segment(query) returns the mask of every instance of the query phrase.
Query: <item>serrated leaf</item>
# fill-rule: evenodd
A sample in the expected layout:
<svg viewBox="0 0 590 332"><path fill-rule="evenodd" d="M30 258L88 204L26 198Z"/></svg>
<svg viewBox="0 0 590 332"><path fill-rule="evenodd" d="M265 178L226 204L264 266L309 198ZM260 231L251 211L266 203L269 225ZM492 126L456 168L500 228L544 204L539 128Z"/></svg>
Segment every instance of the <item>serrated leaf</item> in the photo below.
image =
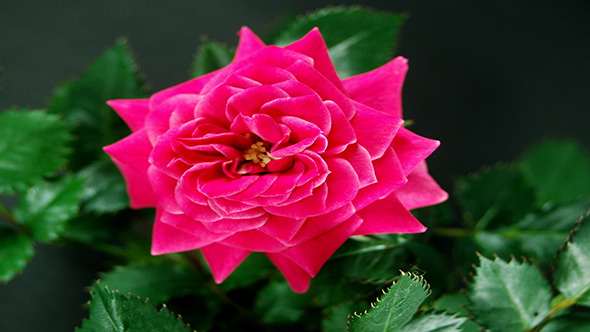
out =
<svg viewBox="0 0 590 332"><path fill-rule="evenodd" d="M525 154L520 161L520 165L526 177L535 188L537 195L537 201L541 204L551 201L556 201L560 202L572 200L578 197L590 196L590 158L587 151L577 144L573 142L563 141L562 142L554 141L542 144Z"/></svg>
<svg viewBox="0 0 590 332"><path fill-rule="evenodd" d="M590 215L589 211L580 221L571 240L567 243L565 248L558 256L557 266L554 277L556 288L567 298L574 301L578 304L590 306L590 223L587 219Z"/></svg>
<svg viewBox="0 0 590 332"><path fill-rule="evenodd" d="M459 317L465 317L465 321L461 324L461 331L468 332L480 332L482 331L481 327L474 322L468 319L469 314L467 310L465 309L469 302L467 298L464 294L460 293L451 293L442 296L434 302L433 307L437 310L444 311L448 314L455 314Z"/></svg>
<svg viewBox="0 0 590 332"><path fill-rule="evenodd" d="M50 175L59 170L65 163L69 150L67 145L71 138L68 125L57 116L36 110L8 110L0 114L0 193L12 193L17 187L21 188L41 181L42 177Z"/></svg>
<svg viewBox="0 0 590 332"><path fill-rule="evenodd" d="M19 202L14 212L15 218L30 230L32 235L35 240L43 242L48 242L56 239L66 228L67 222L74 217L79 212L80 197L83 189L84 179L69 177L64 177L60 181L38 185L30 188L19 198Z"/></svg>
<svg viewBox="0 0 590 332"><path fill-rule="evenodd" d="M129 200L126 189L126 185L121 174L112 161L104 159L86 166L78 172L78 176L84 178L86 181L82 197L83 205L83 210L89 212L95 212L100 214L107 213L116 212L129 207Z"/></svg>
<svg viewBox="0 0 590 332"><path fill-rule="evenodd" d="M429 294L428 285L422 278L411 274L403 273L400 279L385 292L385 293L367 313L360 315L352 315L349 321L349 331L358 332L386 332L402 331L402 329L412 318L412 317Z"/></svg>
<svg viewBox="0 0 590 332"><path fill-rule="evenodd" d="M498 258L493 261L481 256L480 265L476 270L476 275L470 286L468 296L472 304L468 308L480 323L488 327L490 331L501 331L505 332L516 331L524 331L539 324L550 310L551 288L536 267L525 262L519 264L515 259L507 263Z"/></svg>
<svg viewBox="0 0 590 332"><path fill-rule="evenodd" d="M333 256L330 260L327 269L335 269L340 275L361 280L368 280L379 281L390 280L399 270L401 263L405 261L405 251L402 245L407 241L404 236L396 234L391 239L386 240L363 236L356 236L349 239Z"/></svg>
<svg viewBox="0 0 590 332"><path fill-rule="evenodd" d="M232 61L234 55L234 51L230 49L227 45L205 39L202 41L194 60L191 72L192 77L198 77L226 66Z"/></svg>
<svg viewBox="0 0 590 332"><path fill-rule="evenodd" d="M89 318L84 320L81 328L75 330L79 332L132 332L161 331L174 332L179 331L186 332L191 331L184 324L180 318L176 318L168 310L166 306L159 310L151 304L143 301L139 298L130 295L126 297L119 292L111 290L100 283L96 283L92 288L91 293L91 300L89 306Z"/></svg>
<svg viewBox="0 0 590 332"><path fill-rule="evenodd" d="M314 27L319 27L328 47L331 58L340 77L347 77L366 72L376 68L384 64L392 58L397 36L405 17L404 15L370 11L356 7L345 8L341 7L323 9L297 19L281 31L272 44L285 45L302 37Z"/></svg>
<svg viewBox="0 0 590 332"><path fill-rule="evenodd" d="M467 319L456 315L451 315L444 313L437 313L432 312L428 313L422 314L412 320L399 331L406 332L414 332L418 331L423 332L449 332L464 331L461 327Z"/></svg>
<svg viewBox="0 0 590 332"><path fill-rule="evenodd" d="M113 46L104 52L87 70L79 79L64 84L58 87L49 103L49 110L53 113L63 114L68 122L75 127L74 133L77 138L74 142L74 152L71 162L71 167L77 170L102 157L106 158L101 148L129 134L129 129L110 107L106 106L106 101L114 99L129 99L146 97L146 92L138 76L137 67L124 40L120 40Z"/></svg>
<svg viewBox="0 0 590 332"><path fill-rule="evenodd" d="M535 198L533 189L524 177L518 167L511 165L497 165L491 168L484 169L458 181L455 186L457 200L463 212L463 216L468 225L472 225L478 230L497 228L501 226L514 224L532 210L534 206Z"/></svg>
<svg viewBox="0 0 590 332"><path fill-rule="evenodd" d="M6 227L0 227L0 281L6 282L11 280L16 274L23 270L34 255L33 241L29 237L24 234L15 232L15 231Z"/></svg>
<svg viewBox="0 0 590 332"><path fill-rule="evenodd" d="M148 299L155 304L159 304L173 297L181 296L189 293L195 290L198 286L201 279L196 271L190 267L176 264L160 264L134 263L127 266L118 266L113 270L101 276L101 284L125 294L131 293L137 296Z"/></svg>
<svg viewBox="0 0 590 332"><path fill-rule="evenodd" d="M550 320L541 330L541 332L585 332L590 331L590 315L586 313L578 313L576 314L567 314Z"/></svg>
<svg viewBox="0 0 590 332"><path fill-rule="evenodd" d="M266 286L258 294L254 306L254 311L260 315L265 323L270 324L279 324L294 323L300 320L304 314L304 310L308 303L309 299L309 293L302 294L294 293L286 282L282 281L280 282L273 282Z"/></svg>

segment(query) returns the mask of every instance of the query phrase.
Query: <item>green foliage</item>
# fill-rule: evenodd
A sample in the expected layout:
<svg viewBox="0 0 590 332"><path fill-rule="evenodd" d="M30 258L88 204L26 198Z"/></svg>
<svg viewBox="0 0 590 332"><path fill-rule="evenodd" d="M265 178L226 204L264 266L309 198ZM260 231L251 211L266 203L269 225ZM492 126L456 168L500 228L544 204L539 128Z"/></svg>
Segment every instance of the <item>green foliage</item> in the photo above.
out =
<svg viewBox="0 0 590 332"><path fill-rule="evenodd" d="M178 297L190 293L203 281L193 268L185 265L174 264L170 263L133 263L127 266L118 266L112 272L104 273L101 277L101 284L107 286L111 289L116 290L123 294L131 293L137 296L149 299L151 303L159 304L164 302L173 297Z"/></svg>
<svg viewBox="0 0 590 332"><path fill-rule="evenodd" d="M353 315L349 321L349 330L355 332L376 332L381 331L386 332L403 331L404 326L410 321L417 310L429 294L428 285L422 278L411 274L403 273L400 279L386 291L384 295L374 304L372 309L362 315Z"/></svg>
<svg viewBox="0 0 590 332"><path fill-rule="evenodd" d="M224 44L205 39L203 39L194 60L191 72L191 77L198 77L226 66L230 63L234 55L234 51Z"/></svg>
<svg viewBox="0 0 590 332"><path fill-rule="evenodd" d="M112 291L99 282L92 287L89 308L90 314L89 319L84 321L82 327L75 330L81 332L124 332L167 331L173 332L178 331L186 332L191 330L180 319L171 314L164 305L159 311L151 304L131 295L126 297L117 291Z"/></svg>
<svg viewBox="0 0 590 332"><path fill-rule="evenodd" d="M26 235L15 231L9 228L0 226L0 281L6 282L11 280L14 276L25 268L29 260L33 258L34 252L33 241Z"/></svg>
<svg viewBox="0 0 590 332"><path fill-rule="evenodd" d="M119 40L116 44L104 52L88 69L79 79L64 84L58 87L48 105L50 112L63 115L68 122L74 126L74 134L76 138L73 145L74 151L70 164L73 169L78 170L98 159L105 157L101 147L112 143L129 134L129 130L113 110L105 104L107 100L124 98L129 99L146 97L146 92L138 76L137 67L124 40Z"/></svg>
<svg viewBox="0 0 590 332"><path fill-rule="evenodd" d="M286 282L282 281L280 282L272 282L259 291L254 307L255 312L258 313L264 322L270 324L285 324L294 323L302 319L307 305L310 298L309 294L300 294L294 293Z"/></svg>
<svg viewBox="0 0 590 332"><path fill-rule="evenodd" d="M535 198L533 190L525 180L518 167L514 165L500 165L495 167L485 169L457 182L456 187L456 198L464 213L464 218L469 225L473 225L475 229L480 230L513 224L520 220L529 210Z"/></svg>
<svg viewBox="0 0 590 332"><path fill-rule="evenodd" d="M590 217L590 212L587 212L584 219L581 219L571 239L569 239L564 250L558 255L557 268L554 275L556 288L568 299L581 305L590 306L590 224L586 218Z"/></svg>
<svg viewBox="0 0 590 332"><path fill-rule="evenodd" d="M78 175L86 180L86 185L82 197L84 211L97 213L99 214L116 212L124 209L128 207L129 201L124 180L121 174L117 169L114 163L110 160L103 159L88 165L79 171Z"/></svg>
<svg viewBox="0 0 590 332"><path fill-rule="evenodd" d="M473 282L470 286L469 298L471 302L469 309L480 323L488 327L492 331L527 331L541 322L550 310L551 288L540 272L535 266L525 262L519 263L515 260L506 263L500 259L490 260L484 257L480 257L480 265L476 270L476 275Z"/></svg>
<svg viewBox="0 0 590 332"><path fill-rule="evenodd" d="M422 314L403 327L400 331L407 332L413 332L417 331L426 332L445 332L464 331L460 328L466 319L442 313L438 313L430 312L432 313Z"/></svg>
<svg viewBox="0 0 590 332"><path fill-rule="evenodd" d="M57 116L36 110L8 110L0 113L0 194L13 193L15 189L21 189L41 181L43 177L50 176L63 167L69 152L67 145L71 138L70 129L66 123Z"/></svg>
<svg viewBox="0 0 590 332"><path fill-rule="evenodd" d="M33 238L38 241L47 242L55 240L66 229L66 223L76 215L79 209L80 199L83 187L84 180L80 178L65 177L56 182L38 185L30 188L20 198L19 203L14 213L17 220L31 231Z"/></svg>
<svg viewBox="0 0 590 332"><path fill-rule="evenodd" d="M568 141L555 141L548 142L535 148L528 152L521 158L520 163L525 175L530 181L535 188L537 195L537 201L541 204L552 201L561 202L566 202L579 197L590 196L590 158L585 150L576 143Z"/></svg>
<svg viewBox="0 0 590 332"><path fill-rule="evenodd" d="M284 28L272 42L274 44L285 45L302 37L314 27L319 27L328 47L331 58L340 77L344 78L369 71L382 65L391 59L395 48L398 34L405 18L404 15L370 11L356 7L337 7L335 8L323 9L295 20Z"/></svg>

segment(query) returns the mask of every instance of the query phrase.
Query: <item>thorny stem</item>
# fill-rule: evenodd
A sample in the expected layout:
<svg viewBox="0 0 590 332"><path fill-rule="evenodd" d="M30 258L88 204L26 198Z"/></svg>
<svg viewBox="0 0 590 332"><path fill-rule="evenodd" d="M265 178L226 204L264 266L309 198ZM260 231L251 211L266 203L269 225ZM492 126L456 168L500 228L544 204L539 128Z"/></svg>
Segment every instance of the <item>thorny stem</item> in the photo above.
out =
<svg viewBox="0 0 590 332"><path fill-rule="evenodd" d="M24 226L25 225L20 224L12 214L5 206L0 203L0 216L2 216L7 222L15 227L25 234L30 234L30 233L29 229Z"/></svg>
<svg viewBox="0 0 590 332"><path fill-rule="evenodd" d="M249 310L233 300L227 295L225 291L209 278L205 278L206 285L213 294L217 296L223 301L229 305L234 308L243 316L249 319L260 327L262 331L269 331L267 326L255 318L256 316ZM188 253L189 260L195 267L199 273L199 274L203 276L207 275L199 257L197 251L192 251Z"/></svg>

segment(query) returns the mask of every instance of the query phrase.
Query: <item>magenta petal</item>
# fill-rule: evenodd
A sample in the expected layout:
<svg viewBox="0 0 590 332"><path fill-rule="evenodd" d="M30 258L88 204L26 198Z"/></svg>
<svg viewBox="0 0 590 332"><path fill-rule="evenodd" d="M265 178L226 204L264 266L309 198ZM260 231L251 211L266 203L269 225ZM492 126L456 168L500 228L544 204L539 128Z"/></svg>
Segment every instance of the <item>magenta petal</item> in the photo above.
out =
<svg viewBox="0 0 590 332"><path fill-rule="evenodd" d="M103 150L112 157L113 161L119 168L124 177L127 184L127 189L130 199L130 204L132 208L156 207L157 203L157 198L148 179L148 169L150 166L148 159L152 148L147 137L145 130L142 129L109 146L105 146Z"/></svg>
<svg viewBox="0 0 590 332"><path fill-rule="evenodd" d="M306 219L295 219L284 217L274 216L270 216L269 220L261 227L260 226L259 231L276 238L284 244L288 244L293 237L297 234L306 221Z"/></svg>
<svg viewBox="0 0 590 332"><path fill-rule="evenodd" d="M179 208L175 199L175 189L177 185L178 181L175 179L167 175L155 167L156 166L151 165L148 170L149 179L155 192L158 197L159 202L159 206L169 212L174 213L180 213L181 211Z"/></svg>
<svg viewBox="0 0 590 332"><path fill-rule="evenodd" d="M218 284L225 280L235 269L252 251L231 247L216 243L212 244L201 248L202 253L210 268L212 274L215 280Z"/></svg>
<svg viewBox="0 0 590 332"><path fill-rule="evenodd" d="M289 258L284 257L281 253L266 253L266 255L281 272L284 276L293 291L297 293L304 293L308 291L311 277L308 273L296 264L292 262Z"/></svg>
<svg viewBox="0 0 590 332"><path fill-rule="evenodd" d="M356 212L364 220L361 226L356 230L355 235L375 234L386 233L420 233L426 231L426 227L421 224L393 194L385 198L378 200L366 207Z"/></svg>
<svg viewBox="0 0 590 332"><path fill-rule="evenodd" d="M307 218L305 222L296 234L292 236L289 242L291 246L308 241L325 233L336 227L354 215L356 211L351 203L346 205L329 213L314 217Z"/></svg>
<svg viewBox="0 0 590 332"><path fill-rule="evenodd" d="M428 173L426 162L421 161L407 177L409 182L402 186L394 192L396 196L406 208L410 210L413 209L441 203L447 200L449 194L440 188L440 187Z"/></svg>
<svg viewBox="0 0 590 332"><path fill-rule="evenodd" d="M342 84L328 53L328 49L322 36L318 28L316 26L302 38L287 46L284 48L291 50L310 56L314 61L314 68L324 75L327 78L337 87L341 90L344 91Z"/></svg>
<svg viewBox="0 0 590 332"><path fill-rule="evenodd" d="M235 63L244 60L265 47L264 42L247 27L243 26L238 34L240 38L236 53L232 62Z"/></svg>
<svg viewBox="0 0 590 332"><path fill-rule="evenodd" d="M350 163L357 174L359 178L360 186L361 188L366 186L377 182L377 178L375 172L371 159L369 152L365 148L358 144L353 144L355 145L350 145L346 151L346 155L344 158Z"/></svg>
<svg viewBox="0 0 590 332"><path fill-rule="evenodd" d="M153 229L151 255L157 255L178 252L187 251L199 248L203 245L202 240L198 237L181 229L162 222L160 209L157 209L157 214Z"/></svg>
<svg viewBox="0 0 590 332"><path fill-rule="evenodd" d="M248 230L250 231L239 232L232 235L222 241L225 244L234 247L241 248L245 250L260 252L276 252L284 249L285 245L273 237L270 236L257 230Z"/></svg>
<svg viewBox="0 0 590 332"><path fill-rule="evenodd" d="M392 148L389 148L386 152L383 157L373 162L376 176L378 180L376 183L367 186L360 189L353 202L356 209L361 209L378 199L382 198L388 195L396 189L405 184L407 180L405 176L400 162Z"/></svg>
<svg viewBox="0 0 590 332"><path fill-rule="evenodd" d="M422 137L404 128L400 128L392 144L396 154L401 162L405 175L409 174L416 165L427 157L440 145L439 141Z"/></svg>
<svg viewBox="0 0 590 332"><path fill-rule="evenodd" d="M367 149L373 160L381 157L390 146L399 129L403 123L403 120L375 110L361 104L356 103L357 113L351 122L357 137L358 143Z"/></svg>
<svg viewBox="0 0 590 332"><path fill-rule="evenodd" d="M322 235L303 243L297 245L285 250L281 253L298 265L313 277L317 274L320 269L327 260L357 229L361 225L363 220L354 214L347 220L328 232Z"/></svg>
<svg viewBox="0 0 590 332"><path fill-rule="evenodd" d="M107 101L107 104L116 111L118 115L122 118L132 131L137 131L144 127L145 118L149 112L149 99L120 99L118 100L113 100Z"/></svg>
<svg viewBox="0 0 590 332"><path fill-rule="evenodd" d="M166 89L159 92L150 97L149 102L150 109L155 109L159 107L161 103L168 99L177 95L186 94L200 94L206 84L213 78L218 75L219 71L215 71L199 77Z"/></svg>
<svg viewBox="0 0 590 332"><path fill-rule="evenodd" d="M407 60L402 57L397 57L383 66L369 72L354 76L343 80L343 85L351 99L368 106L399 118L402 118L402 107L401 98L402 88L405 76L408 69Z"/></svg>

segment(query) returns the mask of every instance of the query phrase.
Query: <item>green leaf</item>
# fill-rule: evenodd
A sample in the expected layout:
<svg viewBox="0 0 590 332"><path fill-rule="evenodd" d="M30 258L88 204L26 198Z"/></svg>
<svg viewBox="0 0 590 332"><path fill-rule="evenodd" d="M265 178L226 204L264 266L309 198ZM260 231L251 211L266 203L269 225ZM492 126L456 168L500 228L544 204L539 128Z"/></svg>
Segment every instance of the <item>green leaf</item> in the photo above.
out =
<svg viewBox="0 0 590 332"><path fill-rule="evenodd" d="M100 214L116 212L129 207L129 200L126 189L126 185L120 172L112 161L104 159L86 166L78 172L78 176L84 178L86 181L82 197L83 205L83 210L89 212L95 212Z"/></svg>
<svg viewBox="0 0 590 332"><path fill-rule="evenodd" d="M516 331L525 331L535 326L541 322L550 310L551 288L536 267L525 262L521 264L513 260L507 263L498 258L493 261L481 256L480 265L476 270L476 276L471 284L468 296L472 304L468 309L472 312L478 322L488 327L492 331L501 331L505 332Z"/></svg>
<svg viewBox="0 0 590 332"><path fill-rule="evenodd" d="M570 332L585 332L590 331L590 315L586 313L578 313L576 314L569 314L558 317L551 320L541 329L541 332L561 332L565 331Z"/></svg>
<svg viewBox="0 0 590 332"><path fill-rule="evenodd" d="M458 181L455 186L457 200L463 211L463 216L468 225L473 225L478 230L497 228L501 226L514 224L531 211L535 201L534 191L522 174L518 167L510 165L496 165L495 167L484 169L479 172Z"/></svg>
<svg viewBox="0 0 590 332"><path fill-rule="evenodd" d="M352 302L344 302L332 307L330 307L324 310L322 320L321 322L322 332L339 332L346 331L348 323L348 317L350 313L357 311L363 311L366 309L361 307L360 301L356 301Z"/></svg>
<svg viewBox="0 0 590 332"><path fill-rule="evenodd" d="M436 300L433 305L435 309L440 311L444 311L448 314L457 314L458 317L465 317L465 320L461 326L461 331L468 332L478 332L482 331L481 327L473 321L467 319L469 315L467 310L465 308L469 305L469 301L465 295L461 293L450 293L443 296Z"/></svg>
<svg viewBox="0 0 590 332"><path fill-rule="evenodd" d="M272 43L279 45L285 45L301 38L313 28L318 26L324 38L329 50L330 56L340 77L347 77L366 72L381 66L391 59L399 31L405 18L404 15L381 12L374 12L356 7L345 8L341 7L322 9L314 13L299 18L286 27Z"/></svg>
<svg viewBox="0 0 590 332"><path fill-rule="evenodd" d="M132 263L131 265L125 266L118 266L113 271L106 273L101 276L101 284L125 294L130 293L140 297L149 299L152 303L159 304L173 297L178 297L192 292L197 288L201 279L196 271L190 267L176 264L162 264Z"/></svg>
<svg viewBox="0 0 590 332"><path fill-rule="evenodd" d="M353 315L349 321L349 331L358 332L374 332L385 331L389 332L400 331L412 318L412 317L429 294L428 289L428 284L420 277L411 274L403 273L400 279L392 286L388 290L373 306L369 311L361 315Z"/></svg>
<svg viewBox="0 0 590 332"><path fill-rule="evenodd" d="M106 105L106 101L114 99L122 99L141 98L146 96L146 92L138 75L137 67L124 40L118 40L116 44L102 54L79 79L64 84L56 89L52 98L49 103L49 110L53 113L63 114L68 122L75 127L74 153L71 162L71 168L78 170L98 159L106 157L102 150L103 146L110 144L129 134L129 129L112 109Z"/></svg>
<svg viewBox="0 0 590 332"><path fill-rule="evenodd" d="M162 331L173 332L180 331L184 332L191 331L184 324L180 318L175 318L168 310L166 306L159 310L151 304L143 301L139 298L131 296L127 297L116 291L112 291L105 287L99 282L92 287L91 294L91 300L89 306L89 319L84 320L82 327L75 330L81 332L131 332Z"/></svg>
<svg viewBox="0 0 590 332"><path fill-rule="evenodd" d="M402 328L400 331L407 332L414 332L418 331L423 332L448 332L463 331L461 327L466 320L466 318L459 317L455 315L451 315L444 313L437 313L432 312L419 315Z"/></svg>
<svg viewBox="0 0 590 332"><path fill-rule="evenodd" d="M19 198L19 203L14 213L16 219L22 224L30 229L34 239L43 242L48 242L54 240L66 229L66 225L69 220L76 216L79 210L80 199L85 181L81 178L65 177L57 182L38 185L27 190L26 193Z"/></svg>
<svg viewBox="0 0 590 332"><path fill-rule="evenodd" d="M590 306L590 230L590 223L586 220L590 215L589 211L579 222L572 237L567 242L565 248L558 256L557 266L554 277L556 288L567 298L579 304Z"/></svg>
<svg viewBox="0 0 590 332"><path fill-rule="evenodd" d="M281 281L270 283L259 292L254 305L254 309L262 318L265 323L270 324L281 324L294 323L300 320L303 316L305 308L309 301L309 293L302 294L294 293L286 282Z"/></svg>
<svg viewBox="0 0 590 332"><path fill-rule="evenodd" d="M0 114L0 193L11 193L16 189L42 181L42 177L51 175L64 166L69 150L66 146L71 138L68 125L57 116L36 110L8 110Z"/></svg>
<svg viewBox="0 0 590 332"><path fill-rule="evenodd" d="M520 161L520 166L528 180L533 184L537 193L537 201L541 204L551 201L568 201L581 196L590 196L590 158L587 152L579 145L575 143L566 141L554 141L545 143L533 149L524 155Z"/></svg>
<svg viewBox="0 0 590 332"><path fill-rule="evenodd" d="M11 280L17 273L23 270L34 255L33 241L29 237L24 234L15 232L15 231L6 227L0 227L0 281L6 282Z"/></svg>
<svg viewBox="0 0 590 332"><path fill-rule="evenodd" d="M224 44L203 39L193 62L193 66L191 71L192 77L198 77L226 66L232 61L234 55L234 51Z"/></svg>
<svg viewBox="0 0 590 332"><path fill-rule="evenodd" d="M387 240L364 236L356 236L349 239L333 256L330 260L330 265L328 268L338 271L339 275L362 280L367 280L380 281L391 280L393 275L397 274L402 262L405 262L405 252L403 245L407 240L405 236L396 234L391 239Z"/></svg>

